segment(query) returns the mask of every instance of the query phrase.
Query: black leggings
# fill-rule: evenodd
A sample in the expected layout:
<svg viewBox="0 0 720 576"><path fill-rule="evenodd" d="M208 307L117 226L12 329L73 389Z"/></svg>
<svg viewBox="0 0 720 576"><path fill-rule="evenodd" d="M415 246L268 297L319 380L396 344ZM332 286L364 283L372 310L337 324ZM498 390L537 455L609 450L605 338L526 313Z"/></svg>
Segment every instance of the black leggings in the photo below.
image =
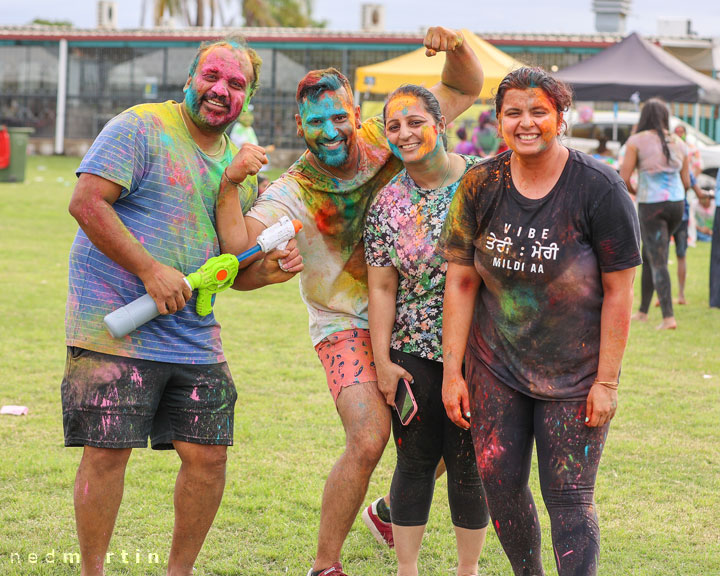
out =
<svg viewBox="0 0 720 576"><path fill-rule="evenodd" d="M657 291L663 318L668 318L674 316L672 301L670 276L667 268L670 237L681 223L684 209L684 200L675 202L645 203L638 203L638 212L643 246L642 251L641 301L640 312L647 314L651 304L653 292Z"/></svg>
<svg viewBox="0 0 720 576"><path fill-rule="evenodd" d="M709 303L711 307L720 308L720 205L715 211L711 249L710 278L710 299Z"/></svg>
<svg viewBox="0 0 720 576"><path fill-rule="evenodd" d="M419 526L427 524L433 495L436 469L441 457L445 460L447 472L448 499L453 524L459 528L478 529L486 527L489 519L482 483L478 474L470 432L455 426L447 417L442 400L442 363L391 350L391 359L413 375L412 390L418 405L418 412L407 426L402 425L394 409L392 424L397 454L397 463L392 481L390 494L392 523L401 526Z"/></svg>
<svg viewBox="0 0 720 576"><path fill-rule="evenodd" d="M539 576L544 574L540 553L541 535L536 507L528 484L534 443L537 447L538 470L542 495L550 517L554 554L559 576L593 576L597 573L599 550L599 530L594 501L594 487L598 467L609 425L592 429L584 424L586 401L550 401L534 399L499 382L483 364L468 354L466 364L472 414L471 427L480 474L482 478L494 527L516 576Z"/></svg>

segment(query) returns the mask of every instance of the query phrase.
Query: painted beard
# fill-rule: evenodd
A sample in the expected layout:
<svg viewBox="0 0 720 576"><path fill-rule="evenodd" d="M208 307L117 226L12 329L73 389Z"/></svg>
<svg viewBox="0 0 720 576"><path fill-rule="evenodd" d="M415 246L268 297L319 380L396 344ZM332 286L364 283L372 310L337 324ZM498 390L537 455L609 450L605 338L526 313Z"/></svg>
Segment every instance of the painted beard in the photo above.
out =
<svg viewBox="0 0 720 576"><path fill-rule="evenodd" d="M336 139L330 143L341 142L337 148L333 149L327 149L324 143L318 143L312 148L308 146L319 161L326 165L336 168L343 166L347 161L349 155L348 151L347 140L343 139Z"/></svg>
<svg viewBox="0 0 720 576"><path fill-rule="evenodd" d="M216 122L209 121L208 117L201 114L201 109L202 103L206 100L215 100L221 102L225 105L228 106L227 98L216 95L214 92L207 92L199 99L196 90L188 89L185 93L185 103L188 114L194 123L198 126L206 130L221 133L231 124L233 120L227 121L227 117L218 119L211 117L212 120L216 120Z"/></svg>

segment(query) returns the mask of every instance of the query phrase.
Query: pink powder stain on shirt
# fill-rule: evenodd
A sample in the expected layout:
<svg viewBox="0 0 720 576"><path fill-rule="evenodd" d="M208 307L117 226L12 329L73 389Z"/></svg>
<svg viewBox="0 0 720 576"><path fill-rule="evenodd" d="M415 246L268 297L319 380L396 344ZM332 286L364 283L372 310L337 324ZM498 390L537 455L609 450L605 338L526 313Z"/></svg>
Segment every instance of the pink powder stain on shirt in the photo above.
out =
<svg viewBox="0 0 720 576"><path fill-rule="evenodd" d="M190 397L192 400L199 401L200 399L200 398L197 392L197 387L195 387Z"/></svg>
<svg viewBox="0 0 720 576"><path fill-rule="evenodd" d="M139 387L143 387L143 381L142 377L139 372L138 373L137 367L133 367L133 369L131 377L131 381L135 386Z"/></svg>

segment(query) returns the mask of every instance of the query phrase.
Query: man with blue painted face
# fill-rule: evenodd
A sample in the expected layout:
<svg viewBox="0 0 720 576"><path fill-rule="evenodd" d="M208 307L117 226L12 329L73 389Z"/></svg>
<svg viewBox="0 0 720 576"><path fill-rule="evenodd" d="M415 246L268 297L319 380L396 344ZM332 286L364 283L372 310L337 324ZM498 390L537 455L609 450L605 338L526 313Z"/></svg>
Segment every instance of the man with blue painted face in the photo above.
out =
<svg viewBox="0 0 720 576"><path fill-rule="evenodd" d="M345 450L329 474L324 488L316 557L309 576L344 576L340 559L341 549L365 496L369 479L387 444L390 431L390 411L383 395L379 393L368 327L368 284L362 237L366 213L375 195L402 169L402 161L394 156L385 137L381 118L373 118L361 123L359 107L354 104L351 86L345 76L335 69L310 71L300 82L297 92L297 134L305 140L308 150L258 199L242 224L239 201L231 196L219 200L236 205L235 219L218 218L218 229L227 242L233 243L237 252L252 244L256 235L283 215L303 221L303 234L298 237L298 246L305 262L301 278L301 294L310 315L310 336L320 359L346 435ZM483 75L480 63L459 32L440 27L428 29L424 42L429 57L442 50L447 55L440 82L430 89L437 98L449 123L476 100L482 87ZM240 288L245 281L242 274L235 284Z"/></svg>

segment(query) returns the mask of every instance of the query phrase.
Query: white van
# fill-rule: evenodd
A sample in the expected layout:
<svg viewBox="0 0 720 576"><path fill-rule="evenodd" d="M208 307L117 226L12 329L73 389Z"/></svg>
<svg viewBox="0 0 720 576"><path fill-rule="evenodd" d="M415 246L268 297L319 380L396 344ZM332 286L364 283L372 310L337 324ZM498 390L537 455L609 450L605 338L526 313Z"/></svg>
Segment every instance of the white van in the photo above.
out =
<svg viewBox="0 0 720 576"><path fill-rule="evenodd" d="M632 128L639 120L639 112L629 111L619 111L616 122L612 111L595 111L592 116L592 120L588 122L581 122L576 110L572 110L570 114L566 115L568 127L567 132L560 140L567 146L588 153L592 153L597 149L599 142L597 138L602 133L608 139L607 146L616 156L621 147L630 135ZM720 145L676 116L670 116L670 126L671 132L678 125L683 125L686 130L688 142L695 145L700 152L703 164L703 174L716 179L720 163ZM613 139L613 131L615 123L617 139ZM700 184L705 188L705 182Z"/></svg>

